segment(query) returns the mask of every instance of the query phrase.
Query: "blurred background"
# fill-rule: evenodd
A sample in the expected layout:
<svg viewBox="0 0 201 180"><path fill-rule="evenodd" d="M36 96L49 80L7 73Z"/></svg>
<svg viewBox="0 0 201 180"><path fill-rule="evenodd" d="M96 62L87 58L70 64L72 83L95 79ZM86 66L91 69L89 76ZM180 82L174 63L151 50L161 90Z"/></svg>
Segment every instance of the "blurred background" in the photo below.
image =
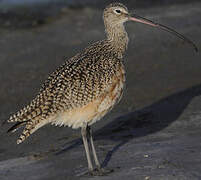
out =
<svg viewBox="0 0 201 180"><path fill-rule="evenodd" d="M105 5L116 1L112 0L27 0L0 0L0 18L1 26L10 27L27 27L39 25L43 24L48 23L51 17L55 17L59 15L68 9L84 8L88 7L98 9L104 9ZM187 0L148 0L150 1L144 0L118 0L123 3L127 6L132 8L132 9L156 7L180 4L199 2L199 0L191 0L190 2Z"/></svg>
<svg viewBox="0 0 201 180"><path fill-rule="evenodd" d="M125 64L127 75L127 80L124 95L120 103L105 117L93 126L95 133L95 142L100 159L104 167L115 169L113 173L101 179L119 179L123 178L130 179L152 179L156 180L175 179L201 179L201 158L200 154L201 144L200 137L201 119L200 115L201 109L201 61L200 50L197 54L192 47L166 32L141 24L128 22L125 26L130 38L128 49L125 58ZM101 39L105 38L102 14L104 7L113 1L107 0L0 0L0 123L8 119L10 115L29 103L32 98L36 95L41 85L48 76L52 72L66 60L92 43ZM32 135L22 145L16 145L16 141L22 130L20 130L14 134L6 134L7 129L12 125L6 124L0 127L0 180L21 179L39 180L62 179L87 179L91 178L87 176L75 177L86 169L87 164L83 148L80 139L80 130L76 131L66 127L60 128L48 125L42 128ZM201 0L125 0L121 2L137 14L170 27L192 40L201 50ZM100 179L94 176L93 179Z"/></svg>

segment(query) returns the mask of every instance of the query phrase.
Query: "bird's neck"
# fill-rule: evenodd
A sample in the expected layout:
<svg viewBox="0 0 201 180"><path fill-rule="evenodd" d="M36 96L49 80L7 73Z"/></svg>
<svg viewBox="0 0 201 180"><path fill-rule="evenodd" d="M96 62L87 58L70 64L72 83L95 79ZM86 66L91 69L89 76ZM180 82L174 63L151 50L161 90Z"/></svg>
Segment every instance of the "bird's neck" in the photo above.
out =
<svg viewBox="0 0 201 180"><path fill-rule="evenodd" d="M127 49L128 41L129 41L128 37L127 32L126 32L123 24L118 24L120 25L116 25L113 27L109 26L111 25L106 25L106 29L107 39L111 44L114 50L118 55L118 58L122 58L124 54L126 49Z"/></svg>

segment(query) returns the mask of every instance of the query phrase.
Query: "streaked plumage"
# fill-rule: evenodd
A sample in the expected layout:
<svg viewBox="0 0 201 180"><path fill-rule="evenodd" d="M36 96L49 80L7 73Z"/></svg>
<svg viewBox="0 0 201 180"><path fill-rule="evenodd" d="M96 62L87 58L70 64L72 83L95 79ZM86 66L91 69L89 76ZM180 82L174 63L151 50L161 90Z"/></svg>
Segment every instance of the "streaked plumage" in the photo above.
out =
<svg viewBox="0 0 201 180"><path fill-rule="evenodd" d="M18 144L25 140L27 137L39 128L49 123L60 126L65 125L74 128L78 128L86 125L90 125L97 121L109 111L120 98L121 96L125 79L125 73L122 58L128 42L127 34L124 30L123 23L119 24L116 29L107 22L107 13L104 13L105 26L108 26L106 30L107 35L107 39L95 43L90 46L70 59L68 60L49 76L42 86L38 95L32 100L30 104L26 106L18 112L10 117L9 122L25 122L26 125L21 136L20 137L17 142ZM126 8L120 4L117 3L106 7L105 12L114 5ZM115 32L108 31L114 28Z"/></svg>

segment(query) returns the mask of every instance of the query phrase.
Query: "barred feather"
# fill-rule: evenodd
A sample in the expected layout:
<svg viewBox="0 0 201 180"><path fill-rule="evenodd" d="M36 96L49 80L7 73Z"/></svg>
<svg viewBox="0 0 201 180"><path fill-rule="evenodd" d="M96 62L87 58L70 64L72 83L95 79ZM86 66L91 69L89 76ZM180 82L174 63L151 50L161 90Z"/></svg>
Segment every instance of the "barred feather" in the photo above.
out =
<svg viewBox="0 0 201 180"><path fill-rule="evenodd" d="M52 73L44 83L37 96L32 100L30 104L26 106L15 114L11 116L8 122L24 122L25 127L17 142L18 144L25 140L27 137L39 128L48 123L59 125L67 125L74 128L82 127L86 123L91 124L98 120L113 107L114 103L118 100L122 90L124 81L124 67L122 58L127 47L128 41L127 34L124 29L123 23L117 24L109 24L108 17L109 5L104 12L104 21L107 35L107 39L96 42L61 65L56 71ZM124 6L119 4L115 4L126 10ZM100 109L104 112L98 112ZM118 94L108 91L113 91ZM98 109L99 105L102 107ZM111 97L108 96L109 93Z"/></svg>

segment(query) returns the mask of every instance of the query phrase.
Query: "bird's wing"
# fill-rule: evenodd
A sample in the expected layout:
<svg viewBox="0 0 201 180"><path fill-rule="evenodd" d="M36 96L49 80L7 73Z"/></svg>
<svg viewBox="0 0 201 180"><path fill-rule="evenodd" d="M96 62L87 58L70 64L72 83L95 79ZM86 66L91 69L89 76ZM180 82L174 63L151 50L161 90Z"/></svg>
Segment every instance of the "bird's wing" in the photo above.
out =
<svg viewBox="0 0 201 180"><path fill-rule="evenodd" d="M77 107L81 107L92 101L106 91L112 83L112 77L116 74L116 70L122 65L120 60L114 56L111 52L100 49L104 46L100 44L100 48L96 45L96 49L92 47L87 49L82 53L78 54L69 60L59 67L56 71L52 73L44 83L39 93L36 98L32 100L30 104L26 106L15 114L11 116L8 122L20 122L42 118L46 119L47 117L56 113L60 111L71 109Z"/></svg>

